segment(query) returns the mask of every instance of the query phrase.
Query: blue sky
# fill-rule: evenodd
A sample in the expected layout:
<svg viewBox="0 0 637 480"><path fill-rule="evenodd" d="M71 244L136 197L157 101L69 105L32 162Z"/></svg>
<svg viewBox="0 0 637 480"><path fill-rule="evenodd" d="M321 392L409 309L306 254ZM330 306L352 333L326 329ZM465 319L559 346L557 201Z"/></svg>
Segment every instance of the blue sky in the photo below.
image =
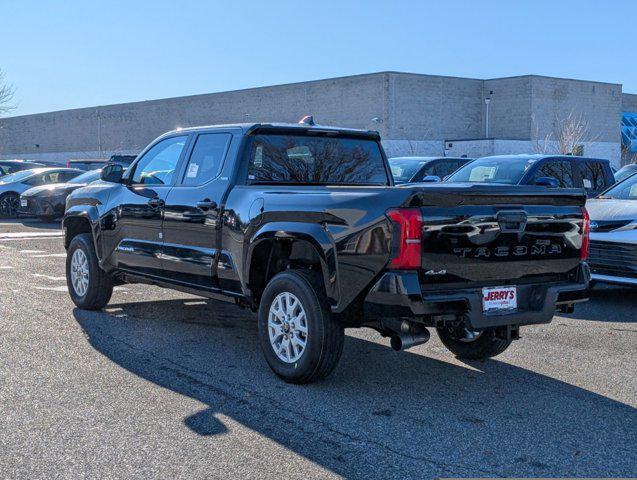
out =
<svg viewBox="0 0 637 480"><path fill-rule="evenodd" d="M1 25L0 66L16 90L12 115L193 94L389 70L483 78L519 75L528 73L622 83L626 92L637 93L637 65L632 34L637 11L636 1L563 1L372 1L182 1L20 1L0 0Z"/></svg>

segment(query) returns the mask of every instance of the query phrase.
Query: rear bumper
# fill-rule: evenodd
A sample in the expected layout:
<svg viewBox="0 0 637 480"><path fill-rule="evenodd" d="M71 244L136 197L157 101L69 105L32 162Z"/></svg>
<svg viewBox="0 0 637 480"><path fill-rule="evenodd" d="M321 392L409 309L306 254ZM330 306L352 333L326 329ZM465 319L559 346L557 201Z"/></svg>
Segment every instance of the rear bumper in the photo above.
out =
<svg viewBox="0 0 637 480"><path fill-rule="evenodd" d="M365 318L385 318L390 317L407 318L434 324L438 321L462 315L474 330L491 327L509 325L524 325L550 323L559 305L570 305L588 300L588 283L591 277L588 267L585 263L580 265L573 283L545 284L525 284L517 285L518 297L518 309L514 312L502 314L485 314L482 308L482 288L454 289L449 291L423 292L416 272L406 272L390 271L385 273L373 287L365 299Z"/></svg>

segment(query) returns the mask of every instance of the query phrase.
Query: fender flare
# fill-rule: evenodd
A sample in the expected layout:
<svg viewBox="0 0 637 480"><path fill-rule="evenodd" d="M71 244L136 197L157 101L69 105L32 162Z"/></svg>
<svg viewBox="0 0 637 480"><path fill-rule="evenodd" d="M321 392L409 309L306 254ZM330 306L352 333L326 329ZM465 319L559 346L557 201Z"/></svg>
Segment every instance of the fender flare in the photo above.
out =
<svg viewBox="0 0 637 480"><path fill-rule="evenodd" d="M88 222L90 227L96 254L100 265L102 264L102 253L100 248L101 240L101 230L99 213L96 206L73 206L66 211L62 221L62 226L64 230L64 243L66 248L71 241L67 237L67 227L70 220L79 218Z"/></svg>
<svg viewBox="0 0 637 480"><path fill-rule="evenodd" d="M324 287L329 301L332 306L338 305L340 298L338 283L338 275L336 257L336 248L330 233L319 224L314 224L283 222L271 222L260 227L250 239L245 261L246 268L244 278L249 279L255 247L265 241L280 240L293 240L306 241L314 247L320 259Z"/></svg>

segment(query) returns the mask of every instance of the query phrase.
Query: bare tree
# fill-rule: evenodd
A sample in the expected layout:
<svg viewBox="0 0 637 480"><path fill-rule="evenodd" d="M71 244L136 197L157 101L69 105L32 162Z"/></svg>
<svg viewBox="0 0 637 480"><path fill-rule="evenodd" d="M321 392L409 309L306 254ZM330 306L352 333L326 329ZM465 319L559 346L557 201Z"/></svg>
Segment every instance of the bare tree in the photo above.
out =
<svg viewBox="0 0 637 480"><path fill-rule="evenodd" d="M2 116L14 109L16 107L10 102L12 102L15 90L14 91L14 87L6 82L4 72L0 69L0 116Z"/></svg>
<svg viewBox="0 0 637 480"><path fill-rule="evenodd" d="M589 121L581 114L576 114L572 109L565 117L555 116L552 127L544 136L540 136L540 130L539 125L536 121L534 116L532 116L533 129L532 134L532 142L533 148L536 153L573 154L581 154L581 150L585 143L589 145L597 140L598 135L592 134Z"/></svg>
<svg viewBox="0 0 637 480"><path fill-rule="evenodd" d="M532 127L532 132L531 137L532 147L534 152L540 154L546 154L550 153L552 142L552 131L550 131L543 136L540 135L540 130L539 125L534 114L531 115Z"/></svg>

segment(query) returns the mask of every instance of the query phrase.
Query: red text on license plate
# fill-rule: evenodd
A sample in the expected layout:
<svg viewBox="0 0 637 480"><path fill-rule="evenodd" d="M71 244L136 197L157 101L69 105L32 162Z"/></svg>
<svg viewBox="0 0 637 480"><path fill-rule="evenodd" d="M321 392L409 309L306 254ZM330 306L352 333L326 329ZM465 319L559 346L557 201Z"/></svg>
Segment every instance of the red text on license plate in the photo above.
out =
<svg viewBox="0 0 637 480"><path fill-rule="evenodd" d="M517 308L517 287L487 287L482 289L483 297L483 309L485 312L501 310L512 310Z"/></svg>

